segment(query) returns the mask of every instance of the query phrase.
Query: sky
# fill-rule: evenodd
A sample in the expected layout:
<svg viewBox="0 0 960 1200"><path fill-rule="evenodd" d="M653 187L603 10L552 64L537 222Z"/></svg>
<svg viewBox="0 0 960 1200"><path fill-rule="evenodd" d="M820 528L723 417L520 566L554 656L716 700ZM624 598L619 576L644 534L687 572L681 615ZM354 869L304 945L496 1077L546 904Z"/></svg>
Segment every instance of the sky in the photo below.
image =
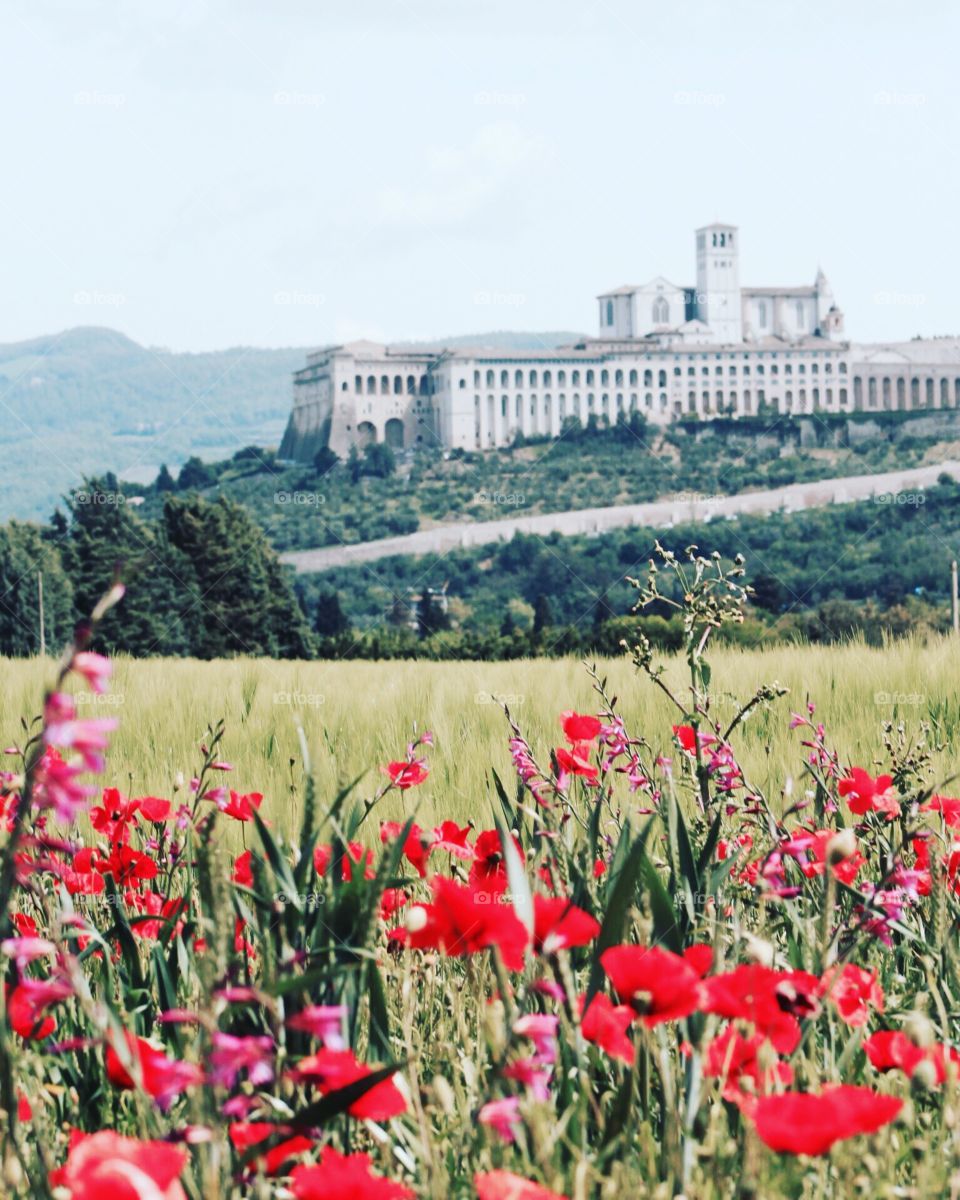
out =
<svg viewBox="0 0 960 1200"><path fill-rule="evenodd" d="M5 0L0 45L0 98L5 162L0 192L0 343L85 325L111 326L147 345L189 350L322 344L361 336L395 341L503 329L597 331L596 293L661 274L683 286L694 281L693 230L715 219L740 226L742 284L810 284L821 265L858 341L960 332L957 308L960 78L955 68L960 6L935 0L915 6L878 0L763 0L334 0Z"/></svg>

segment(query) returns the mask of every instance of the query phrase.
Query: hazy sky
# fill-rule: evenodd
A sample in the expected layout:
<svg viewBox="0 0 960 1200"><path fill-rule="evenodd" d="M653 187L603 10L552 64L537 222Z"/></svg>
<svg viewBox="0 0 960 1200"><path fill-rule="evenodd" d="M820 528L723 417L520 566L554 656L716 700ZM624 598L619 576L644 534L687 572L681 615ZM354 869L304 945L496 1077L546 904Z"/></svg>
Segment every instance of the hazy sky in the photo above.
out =
<svg viewBox="0 0 960 1200"><path fill-rule="evenodd" d="M681 285L694 282L693 228L716 218L740 225L744 284L812 283L819 262L827 273L856 339L958 332L959 6L953 3L677 0L205 0L4 0L0 55L4 164L0 196L0 342L84 324L110 325L145 343L187 349L320 343L352 337L407 338L506 328L596 330L595 293L662 274Z"/></svg>

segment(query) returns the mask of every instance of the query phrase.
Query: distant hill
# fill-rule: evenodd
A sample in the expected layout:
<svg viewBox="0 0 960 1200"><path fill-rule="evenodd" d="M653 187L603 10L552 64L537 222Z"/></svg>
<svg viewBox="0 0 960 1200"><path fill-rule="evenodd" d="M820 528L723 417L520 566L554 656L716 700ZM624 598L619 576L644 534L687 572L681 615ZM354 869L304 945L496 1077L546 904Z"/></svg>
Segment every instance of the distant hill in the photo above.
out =
<svg viewBox="0 0 960 1200"><path fill-rule="evenodd" d="M175 468L193 453L207 460L223 459L247 444L278 445L290 408L291 373L301 366L310 347L267 349L244 347L200 353L181 353L141 345L115 330L99 327L78 327L61 333L0 346L0 444L5 469L0 480L0 517L47 518L63 493L76 485L84 474L110 470L127 479L152 480L161 461ZM487 333L429 343L449 346L497 343L515 348L552 346L580 335L559 333Z"/></svg>

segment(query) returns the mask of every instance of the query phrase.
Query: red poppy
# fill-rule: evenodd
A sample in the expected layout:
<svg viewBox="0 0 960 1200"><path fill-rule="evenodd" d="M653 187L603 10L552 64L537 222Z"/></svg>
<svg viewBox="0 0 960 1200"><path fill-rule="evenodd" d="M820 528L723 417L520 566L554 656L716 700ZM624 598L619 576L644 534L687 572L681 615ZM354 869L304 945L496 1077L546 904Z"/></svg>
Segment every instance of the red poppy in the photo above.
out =
<svg viewBox="0 0 960 1200"><path fill-rule="evenodd" d="M361 1200L415 1200L413 1191L401 1184L373 1173L370 1157L362 1153L343 1155L329 1145L322 1148L319 1165L298 1165L290 1174L289 1189L296 1200Z"/></svg>
<svg viewBox="0 0 960 1200"><path fill-rule="evenodd" d="M358 842L352 842L347 845L341 864L341 880L352 881L354 865L363 864L363 878L372 880L376 873L373 865L374 857L372 850L367 850ZM315 846L313 858L315 870L320 877L324 876L329 869L332 857L332 847L328 844L319 844Z"/></svg>
<svg viewBox="0 0 960 1200"><path fill-rule="evenodd" d="M229 1125L228 1134L231 1143L236 1151L241 1155L247 1150L274 1135L290 1132L289 1128L267 1122L236 1122ZM312 1148L313 1144L309 1138L301 1135L295 1135L281 1142L263 1154L257 1155L253 1161L262 1167L266 1174L271 1175L277 1174L290 1159Z"/></svg>
<svg viewBox="0 0 960 1200"><path fill-rule="evenodd" d="M943 815L944 822L948 827L955 828L960 827L960 799L934 795L929 801L920 806L920 811L938 812Z"/></svg>
<svg viewBox="0 0 960 1200"><path fill-rule="evenodd" d="M163 1141L144 1141L120 1135L111 1130L103 1130L91 1135L73 1132L66 1164L50 1174L51 1187L64 1188L73 1200L102 1200L106 1195L115 1200L140 1200L148 1195L155 1200L185 1200L185 1194L178 1180L187 1160L186 1150Z"/></svg>
<svg viewBox="0 0 960 1200"><path fill-rule="evenodd" d="M293 1080L313 1083L324 1094L338 1090L371 1075L374 1071L368 1066L358 1061L350 1049L338 1050L323 1048L313 1055L303 1059L289 1073ZM406 1101L391 1077L374 1086L347 1108L347 1112L356 1118L382 1121L406 1111Z"/></svg>
<svg viewBox="0 0 960 1200"><path fill-rule="evenodd" d="M724 1078L723 1097L738 1104L745 1096L739 1084L745 1080L751 1082L751 1093L766 1092L777 1086L785 1086L792 1082L793 1072L789 1064L778 1059L773 1059L762 1064L760 1054L767 1043L766 1037L759 1033L748 1038L741 1035L733 1025L728 1025L722 1032L709 1042L705 1048L703 1069L705 1077Z"/></svg>
<svg viewBox="0 0 960 1200"><path fill-rule="evenodd" d="M489 1172L476 1174L473 1180L479 1200L568 1200L566 1197L552 1191L541 1185L505 1170L494 1170Z"/></svg>
<svg viewBox="0 0 960 1200"><path fill-rule="evenodd" d="M863 1048L871 1064L876 1070L884 1072L895 1069L902 1071L908 1078L912 1077L921 1063L928 1062L933 1064L935 1082L940 1085L946 1081L949 1063L955 1075L960 1065L960 1051L940 1044L920 1047L900 1031L877 1031L864 1041Z"/></svg>
<svg viewBox="0 0 960 1200"><path fill-rule="evenodd" d="M221 795L216 801L218 809L226 815L242 822L248 822L252 820L254 811L259 810L263 799L263 794L256 792L245 794L230 789L228 800Z"/></svg>
<svg viewBox="0 0 960 1200"><path fill-rule="evenodd" d="M133 802L150 823L159 823L167 820L171 810L171 802L163 798L149 796L139 798Z"/></svg>
<svg viewBox="0 0 960 1200"><path fill-rule="evenodd" d="M868 812L883 812L890 819L898 815L900 810L899 802L893 794L893 781L891 776L883 775L873 778L863 768L853 767L838 786L839 795L847 798L849 808L855 815L863 815Z"/></svg>
<svg viewBox="0 0 960 1200"><path fill-rule="evenodd" d="M235 858L232 879L236 884L249 888L253 888L252 859L252 851L246 850Z"/></svg>
<svg viewBox="0 0 960 1200"><path fill-rule="evenodd" d="M429 775L428 767L421 759L412 761L392 761L383 769L393 785L402 791L423 783Z"/></svg>
<svg viewBox="0 0 960 1200"><path fill-rule="evenodd" d="M884 1012L884 996L875 971L871 972L849 963L839 967L829 968L821 978L821 993L833 1002L843 1020L852 1027L859 1027L867 1022L871 1005L879 1013Z"/></svg>
<svg viewBox="0 0 960 1200"><path fill-rule="evenodd" d="M819 1009L820 982L815 976L799 971L779 971L757 964L746 964L720 975L709 977L703 981L704 994L703 1009L731 1019L749 1020L757 1031L768 1037L779 1054L791 1054L799 1041L801 1032L798 1017L814 1015Z"/></svg>
<svg viewBox="0 0 960 1200"><path fill-rule="evenodd" d="M695 754L697 742L696 737L696 733L693 727L685 724L672 726L672 731L682 749L691 754Z"/></svg>
<svg viewBox="0 0 960 1200"><path fill-rule="evenodd" d="M799 861L801 871L808 878L823 876L827 866L828 848L837 836L837 831L829 829L811 831L808 835L798 835L805 843L805 849L809 856L805 861ZM866 860L856 848L852 854L830 864L835 877L847 885L852 885Z"/></svg>
<svg viewBox="0 0 960 1200"><path fill-rule="evenodd" d="M410 828L403 849L404 856L411 864L422 879L427 875L427 862L431 848L431 839L415 822ZM385 844L398 838L405 827L405 822L381 822L380 833L380 841Z"/></svg>
<svg viewBox="0 0 960 1200"><path fill-rule="evenodd" d="M558 767L564 773L584 778L591 784L596 784L598 780L598 767L589 761L590 747L587 743L574 744L569 750L563 746L555 750L555 755Z"/></svg>
<svg viewBox="0 0 960 1200"><path fill-rule="evenodd" d="M535 927L534 932L534 946L537 953L551 954L570 947L585 945L600 933L600 924L587 912L562 897L550 898L537 894L534 898Z"/></svg>
<svg viewBox="0 0 960 1200"><path fill-rule="evenodd" d="M474 847L475 857L471 866L469 878L471 884L481 885L489 892L502 892L507 887L507 877L500 834L497 830L488 830L480 833L475 840ZM523 860L523 849L515 836L513 842L519 856Z"/></svg>
<svg viewBox="0 0 960 1200"><path fill-rule="evenodd" d="M609 1055L631 1065L635 1057L634 1045L627 1035L627 1030L637 1015L632 1008L626 1005L614 1005L604 993L597 993L581 1017L581 1032L586 1040L597 1045ZM581 1012L586 997L580 997Z"/></svg>
<svg viewBox="0 0 960 1200"><path fill-rule="evenodd" d="M713 964L713 947L707 944L696 944L683 950L683 957L701 978L708 974Z"/></svg>
<svg viewBox="0 0 960 1200"><path fill-rule="evenodd" d="M693 967L680 956L656 946L650 947L623 945L610 948L601 955L601 964L619 997L633 1006L648 1027L667 1021L682 1018L697 1010L702 996L701 980Z"/></svg>
<svg viewBox="0 0 960 1200"><path fill-rule="evenodd" d="M819 1094L788 1092L761 1097L747 1110L759 1137L768 1147L778 1152L813 1156L825 1154L836 1142L861 1134L874 1133L897 1117L904 1103L900 1098L876 1093L871 1088L849 1085L834 1085L824 1088Z"/></svg>
<svg viewBox="0 0 960 1200"><path fill-rule="evenodd" d="M159 872L157 865L148 855L135 850L129 846L115 843L108 858L102 858L93 850L91 862L93 869L102 875L111 874L118 887L126 887L155 879Z"/></svg>
<svg viewBox="0 0 960 1200"><path fill-rule="evenodd" d="M592 715L578 713L574 711L568 711L561 714L561 723L565 737L573 745L592 742L600 735L602 724L598 718Z"/></svg>
<svg viewBox="0 0 960 1200"><path fill-rule="evenodd" d="M174 936L181 931L184 923L182 915L186 910L186 901L181 897L166 898L162 894L152 891L142 893L129 891L125 893L125 901L135 910L138 915L155 917L155 920L131 920L131 929L136 936L152 939L156 939L169 932Z"/></svg>
<svg viewBox="0 0 960 1200"><path fill-rule="evenodd" d="M527 931L509 904L502 903L498 895L468 885L464 886L442 876L435 876L432 882L434 900L432 904L414 906L409 911L406 930L395 931L395 939L415 949L440 949L449 957L461 957L497 946L507 967L514 971L523 967L524 952L529 940Z"/></svg>
<svg viewBox="0 0 960 1200"><path fill-rule="evenodd" d="M167 1107L171 1101L188 1087L202 1081L203 1072L197 1065L169 1058L149 1042L126 1031L127 1058L138 1066L141 1084L144 1091L155 1099L162 1108ZM113 1045L108 1042L105 1053L105 1067L108 1080L115 1086L122 1089L134 1089L137 1083L120 1058Z"/></svg>
<svg viewBox="0 0 960 1200"><path fill-rule="evenodd" d="M44 1005L38 1002L25 985L19 984L8 990L6 1001L7 1015L11 1027L21 1038L39 1041L49 1037L56 1029L56 1021L52 1016L44 1016Z"/></svg>

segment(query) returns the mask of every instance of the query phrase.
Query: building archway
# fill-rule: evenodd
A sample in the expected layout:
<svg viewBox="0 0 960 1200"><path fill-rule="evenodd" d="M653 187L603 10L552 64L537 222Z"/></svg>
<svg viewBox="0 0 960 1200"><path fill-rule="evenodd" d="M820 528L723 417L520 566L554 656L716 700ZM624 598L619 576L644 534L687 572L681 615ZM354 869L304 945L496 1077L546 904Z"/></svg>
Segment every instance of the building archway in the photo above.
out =
<svg viewBox="0 0 960 1200"><path fill-rule="evenodd" d="M384 431L384 440L387 445L393 449L402 449L404 446L404 427L402 419L391 417L386 421Z"/></svg>
<svg viewBox="0 0 960 1200"><path fill-rule="evenodd" d="M373 423L368 421L363 421L358 424L357 429L357 441L361 448L376 442L376 429Z"/></svg>

